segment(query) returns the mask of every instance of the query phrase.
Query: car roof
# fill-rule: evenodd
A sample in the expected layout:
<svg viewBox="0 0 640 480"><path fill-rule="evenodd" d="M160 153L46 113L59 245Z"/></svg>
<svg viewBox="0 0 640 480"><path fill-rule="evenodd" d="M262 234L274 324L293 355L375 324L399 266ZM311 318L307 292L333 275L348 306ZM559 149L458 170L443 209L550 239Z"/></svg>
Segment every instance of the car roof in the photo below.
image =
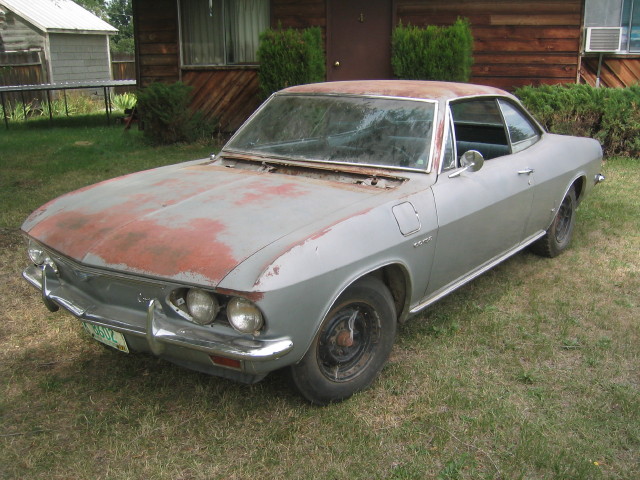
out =
<svg viewBox="0 0 640 480"><path fill-rule="evenodd" d="M327 94L366 95L400 97L445 101L465 97L483 95L494 95L512 97L509 93L497 88L482 85L448 82L409 80L357 80L351 81L329 82L303 85L286 88L278 93L315 94Z"/></svg>

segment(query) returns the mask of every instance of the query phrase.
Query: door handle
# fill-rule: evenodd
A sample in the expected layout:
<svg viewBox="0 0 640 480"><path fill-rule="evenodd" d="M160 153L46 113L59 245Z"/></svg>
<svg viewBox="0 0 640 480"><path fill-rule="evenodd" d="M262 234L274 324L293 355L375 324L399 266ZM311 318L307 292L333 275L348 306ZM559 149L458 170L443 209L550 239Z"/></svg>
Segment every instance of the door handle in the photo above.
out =
<svg viewBox="0 0 640 480"><path fill-rule="evenodd" d="M530 175L535 172L533 168L525 168L527 169L520 170L519 169L518 174L525 174Z"/></svg>
<svg viewBox="0 0 640 480"><path fill-rule="evenodd" d="M339 61L335 61L334 63L334 67L338 67L340 66L340 62Z"/></svg>

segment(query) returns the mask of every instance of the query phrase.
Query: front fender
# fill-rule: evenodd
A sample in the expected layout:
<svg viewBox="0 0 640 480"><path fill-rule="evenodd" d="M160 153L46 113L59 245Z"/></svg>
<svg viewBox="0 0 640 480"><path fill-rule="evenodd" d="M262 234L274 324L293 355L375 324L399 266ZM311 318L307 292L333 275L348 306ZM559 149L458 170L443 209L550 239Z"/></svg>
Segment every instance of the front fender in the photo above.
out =
<svg viewBox="0 0 640 480"><path fill-rule="evenodd" d="M418 231L413 235L403 236L392 212L393 205L399 201L362 212L309 236L303 241L291 245L264 267L252 286L233 283L248 277L241 271L243 267L251 270L251 265L241 265L221 283L220 288L237 290L249 289L259 293L256 303L264 313L269 336L289 335L294 343L293 351L287 357L288 362L300 360L309 347L323 319L341 293L356 280L373 271L391 264L399 265L406 273L406 284L412 288L411 269L428 270L429 256L425 250L414 246L416 239L424 237L424 232ZM258 256L251 261L258 261Z"/></svg>

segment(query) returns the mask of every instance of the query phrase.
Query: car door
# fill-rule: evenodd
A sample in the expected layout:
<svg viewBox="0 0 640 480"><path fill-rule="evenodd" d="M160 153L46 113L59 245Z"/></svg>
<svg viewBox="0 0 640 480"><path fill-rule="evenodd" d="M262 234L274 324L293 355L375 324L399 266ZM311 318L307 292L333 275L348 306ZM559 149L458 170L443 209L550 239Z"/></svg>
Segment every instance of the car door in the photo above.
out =
<svg viewBox="0 0 640 480"><path fill-rule="evenodd" d="M425 297L436 295L442 291L446 292L493 263L518 246L524 240L533 201L533 188L534 172L531 166L532 158L526 148L536 141L531 139L528 145L511 142L512 133L505 120L512 112L504 115L496 98L479 98L450 104L449 141L456 153L453 161L443 163L445 169L440 172L436 184L432 187L438 215L438 230L433 267ZM474 172L461 170L458 159L466 150L477 150L484 155L484 163L481 169Z"/></svg>

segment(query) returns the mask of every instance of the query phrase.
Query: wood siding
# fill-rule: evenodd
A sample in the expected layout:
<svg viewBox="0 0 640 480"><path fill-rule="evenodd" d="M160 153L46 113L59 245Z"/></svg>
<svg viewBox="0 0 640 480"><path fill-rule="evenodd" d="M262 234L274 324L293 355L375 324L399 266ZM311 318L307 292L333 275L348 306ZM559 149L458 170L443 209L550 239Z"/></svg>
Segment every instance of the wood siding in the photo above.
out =
<svg viewBox="0 0 640 480"><path fill-rule="evenodd" d="M136 53L138 84L141 88L155 81L170 83L181 81L193 87L191 107L203 113L205 117L219 121L221 130L229 132L237 129L240 125L259 105L257 73L257 68L237 67L212 67L181 68L180 62L177 0L133 0L134 23L136 40Z"/></svg>
<svg viewBox="0 0 640 480"><path fill-rule="evenodd" d="M582 16L582 0L545 0L538 2L519 0L488 0L480 2L472 2L465 0L429 0L425 1L407 0L396 0L397 19L406 25L450 25L460 16L468 18L471 24L474 40L474 60L471 82L490 85L511 90L518 86L575 82L577 78Z"/></svg>
<svg viewBox="0 0 640 480"><path fill-rule="evenodd" d="M180 80L179 62L178 21L178 16L176 0L133 0L132 4L136 42L136 59L138 67L138 86L142 87L157 81L171 83Z"/></svg>
<svg viewBox="0 0 640 480"><path fill-rule="evenodd" d="M259 105L257 69L240 69L190 70L184 69L182 77L182 82L193 87L193 95L192 108L205 113L208 118L218 120L219 128L224 132L231 132L237 129L251 114Z"/></svg>
<svg viewBox="0 0 640 480"><path fill-rule="evenodd" d="M29 51L27 52L8 52L4 53L0 52L0 86L29 85L47 83L46 69L44 63L44 53L41 51ZM7 106L13 108L19 104L38 103L42 102L44 97L43 92L31 91L32 92L9 93L4 95Z"/></svg>
<svg viewBox="0 0 640 480"><path fill-rule="evenodd" d="M285 28L306 28L312 26L319 26L325 33L327 23L326 0L271 0L271 9L272 27L276 28L279 22Z"/></svg>
<svg viewBox="0 0 640 480"><path fill-rule="evenodd" d="M640 83L640 55L618 56L605 56L603 57L600 74L600 85L604 87L625 87L635 85ZM597 77L598 70L599 56L583 57L581 65L580 74L581 83L582 82L595 86Z"/></svg>
<svg viewBox="0 0 640 480"><path fill-rule="evenodd" d="M5 8L6 12L5 16L5 20L0 30L0 52L37 50L38 49L44 49L45 41L45 34L41 31L13 12Z"/></svg>
<svg viewBox="0 0 640 480"><path fill-rule="evenodd" d="M73 34L63 33L50 33L49 37L51 72L51 81L55 83L67 82L112 80L109 56L109 43L108 36L100 34L96 35ZM101 89L97 89L96 92L101 93Z"/></svg>

